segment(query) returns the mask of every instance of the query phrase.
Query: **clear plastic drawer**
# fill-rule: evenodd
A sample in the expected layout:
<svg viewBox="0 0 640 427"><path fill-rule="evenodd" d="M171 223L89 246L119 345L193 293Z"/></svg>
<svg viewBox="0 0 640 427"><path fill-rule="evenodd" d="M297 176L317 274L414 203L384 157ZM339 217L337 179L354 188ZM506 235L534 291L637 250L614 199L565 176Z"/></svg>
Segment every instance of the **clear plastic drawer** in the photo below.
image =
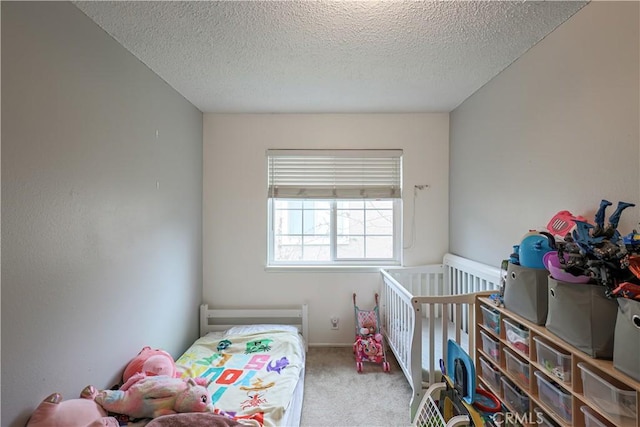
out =
<svg viewBox="0 0 640 427"><path fill-rule="evenodd" d="M480 331L481 335L482 343L482 348L484 352L494 360L498 363L500 360L500 355L499 342L490 337L485 331Z"/></svg>
<svg viewBox="0 0 640 427"><path fill-rule="evenodd" d="M500 316L499 312L494 311L487 307L488 306L481 305L482 314L483 320L483 325L494 332L498 336L500 332Z"/></svg>
<svg viewBox="0 0 640 427"><path fill-rule="evenodd" d="M530 384L529 369L529 363L521 361L516 355L512 353L509 349L505 348L504 351L507 371L515 378L517 383L528 388Z"/></svg>
<svg viewBox="0 0 640 427"><path fill-rule="evenodd" d="M625 390L617 387L607 379L591 370L586 364L579 362L578 366L581 372L584 396L600 409L608 414L617 423L628 423L627 418L635 419L637 410L636 403L636 392L632 390Z"/></svg>
<svg viewBox="0 0 640 427"><path fill-rule="evenodd" d="M539 337L535 336L533 338L536 346L537 362L551 375L565 383L571 383L571 356L562 353L544 342Z"/></svg>
<svg viewBox="0 0 640 427"><path fill-rule="evenodd" d="M607 427L607 425L600 421L591 411L587 406L581 406L580 409L583 412L585 421L585 427Z"/></svg>
<svg viewBox="0 0 640 427"><path fill-rule="evenodd" d="M556 414L569 423L571 423L572 417L572 409L571 394L565 391L552 381L548 379L541 372L537 371L534 374L536 378L540 400L550 408Z"/></svg>
<svg viewBox="0 0 640 427"><path fill-rule="evenodd" d="M481 369L481 376L491 388L493 393L499 393L501 385L500 380L502 376L500 371L492 366L484 357L480 357Z"/></svg>
<svg viewBox="0 0 640 427"><path fill-rule="evenodd" d="M524 413L529 411L529 397L520 390L517 387L504 377L502 377L501 380L503 388L503 393L504 401L510 405L515 411L520 413Z"/></svg>
<svg viewBox="0 0 640 427"><path fill-rule="evenodd" d="M508 342L518 350L524 354L528 356L529 354L529 332L527 328L521 326L514 322L507 319L503 319L504 324L505 328L505 335Z"/></svg>

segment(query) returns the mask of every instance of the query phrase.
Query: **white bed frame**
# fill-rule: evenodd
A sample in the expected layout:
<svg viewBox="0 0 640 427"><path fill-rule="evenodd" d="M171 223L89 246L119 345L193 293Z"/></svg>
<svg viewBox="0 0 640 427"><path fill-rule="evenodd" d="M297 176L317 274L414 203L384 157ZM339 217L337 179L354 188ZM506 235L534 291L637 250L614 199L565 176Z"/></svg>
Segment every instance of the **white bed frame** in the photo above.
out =
<svg viewBox="0 0 640 427"><path fill-rule="evenodd" d="M210 332L222 332L233 326L259 324L282 324L295 326L303 338L306 352L308 349L309 336L308 319L308 305L304 304L291 308L209 308L208 304L200 304L200 337ZM304 392L305 367L303 367L300 378L295 387L290 404L285 411L282 421L283 425L300 425Z"/></svg>
<svg viewBox="0 0 640 427"><path fill-rule="evenodd" d="M450 254L445 254L442 264L408 268L390 268L381 270L382 286L380 310L383 333L389 345L413 390L412 399L410 403L412 420L413 420L427 388L439 380L439 360L435 360L435 348L436 340L440 340L444 360L446 360L447 341L453 332L456 342L462 344L462 335L468 336L468 351L471 357L475 358L475 300L477 295L487 295L498 292L500 281L500 269ZM428 366L428 379L423 381L422 365L423 333L427 335L429 343ZM423 317L429 317L429 331L422 331ZM449 332L451 321L454 325L455 331ZM436 337L436 329L443 332Z"/></svg>
<svg viewBox="0 0 640 427"><path fill-rule="evenodd" d="M224 331L233 326L257 324L283 324L295 326L304 339L305 345L305 350L308 351L309 326L308 319L308 305L304 304L291 308L246 308L242 309L230 308L209 308L208 304L202 304L200 307L200 336L204 336L209 332L219 332Z"/></svg>

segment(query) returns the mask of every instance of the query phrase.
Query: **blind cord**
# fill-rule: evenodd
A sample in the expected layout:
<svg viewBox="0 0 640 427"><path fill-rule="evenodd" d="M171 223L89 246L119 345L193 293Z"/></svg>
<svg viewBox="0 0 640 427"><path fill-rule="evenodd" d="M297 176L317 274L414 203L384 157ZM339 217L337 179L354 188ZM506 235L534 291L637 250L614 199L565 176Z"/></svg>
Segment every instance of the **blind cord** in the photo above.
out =
<svg viewBox="0 0 640 427"><path fill-rule="evenodd" d="M416 229L415 223L416 203L417 196L418 190L422 190L427 189L430 185L414 185L413 197L412 202L412 206L411 227L410 242L409 246L403 246L404 250L412 249L415 243Z"/></svg>

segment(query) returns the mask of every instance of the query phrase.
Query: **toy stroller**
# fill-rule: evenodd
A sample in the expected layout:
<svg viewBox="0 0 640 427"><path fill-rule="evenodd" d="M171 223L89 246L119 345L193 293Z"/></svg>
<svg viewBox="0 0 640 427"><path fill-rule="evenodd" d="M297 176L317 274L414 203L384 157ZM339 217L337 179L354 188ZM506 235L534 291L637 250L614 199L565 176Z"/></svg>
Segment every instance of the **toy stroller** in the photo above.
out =
<svg viewBox="0 0 640 427"><path fill-rule="evenodd" d="M380 330L380 323L378 303L379 299L378 293L375 294L375 307L371 310L360 310L356 304L356 295L354 292L353 297L355 320L355 332L356 338L353 349L356 360L356 368L359 373L363 371L363 362L370 362L382 364L383 371L390 372L390 366L386 358L386 354L383 337Z"/></svg>

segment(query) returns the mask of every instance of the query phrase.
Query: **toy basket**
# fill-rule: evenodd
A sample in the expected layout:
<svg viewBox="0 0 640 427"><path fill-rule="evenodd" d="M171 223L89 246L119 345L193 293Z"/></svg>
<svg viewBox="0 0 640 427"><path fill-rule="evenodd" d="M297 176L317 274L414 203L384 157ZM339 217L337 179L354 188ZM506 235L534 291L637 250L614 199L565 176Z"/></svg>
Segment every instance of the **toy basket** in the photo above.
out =
<svg viewBox="0 0 640 427"><path fill-rule="evenodd" d="M443 382L432 384L427 390L415 414L412 426L431 427L470 426L479 427L488 425L487 421L492 420L495 413L500 411L501 405L500 399L488 391L477 387L475 383L476 371L471 357L454 341L448 339L447 348L447 361L441 360L441 368L443 375ZM438 393L437 400L433 397Z"/></svg>
<svg viewBox="0 0 640 427"><path fill-rule="evenodd" d="M434 397L439 397L441 393L447 387L445 382L433 383L427 390L418 408L412 424L413 427L446 427L469 426L470 422L469 417L465 415L459 415L452 417L447 423L441 413Z"/></svg>

